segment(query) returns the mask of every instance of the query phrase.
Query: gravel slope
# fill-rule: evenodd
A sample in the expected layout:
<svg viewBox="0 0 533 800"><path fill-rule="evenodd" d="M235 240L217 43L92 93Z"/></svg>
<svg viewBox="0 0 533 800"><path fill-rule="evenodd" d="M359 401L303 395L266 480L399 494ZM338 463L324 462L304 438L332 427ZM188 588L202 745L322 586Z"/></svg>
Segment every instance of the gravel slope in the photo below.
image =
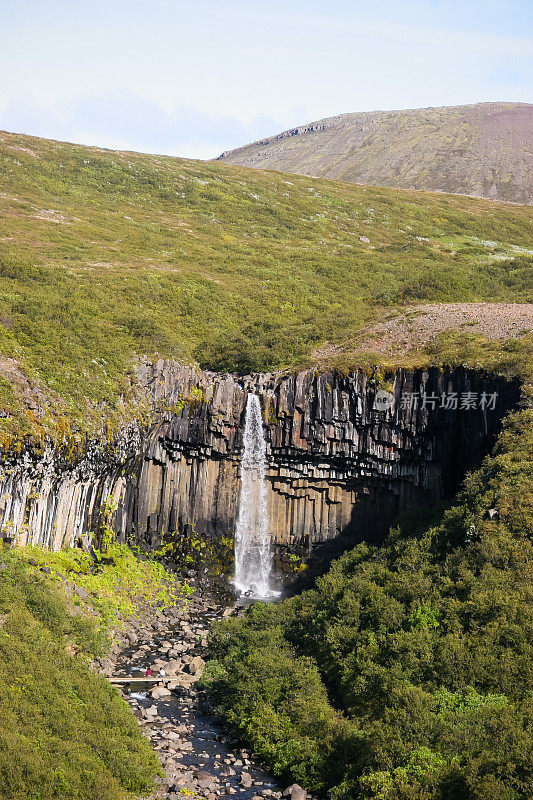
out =
<svg viewBox="0 0 533 800"><path fill-rule="evenodd" d="M400 355L422 347L434 339L439 334L448 329L466 330L472 333L478 333L489 339L507 339L521 336L533 330L533 303L450 303L448 304L426 304L408 308L404 313L361 331L360 335L356 340L344 345L335 345L327 342L313 352L313 360L319 364L329 361L333 357L345 351L355 349L359 352L376 352L387 356Z"/></svg>
<svg viewBox="0 0 533 800"><path fill-rule="evenodd" d="M523 203L533 203L533 105L521 103L481 103L464 106L346 114L303 125L221 155L219 160L248 167L283 171L372 185L455 193Z"/></svg>

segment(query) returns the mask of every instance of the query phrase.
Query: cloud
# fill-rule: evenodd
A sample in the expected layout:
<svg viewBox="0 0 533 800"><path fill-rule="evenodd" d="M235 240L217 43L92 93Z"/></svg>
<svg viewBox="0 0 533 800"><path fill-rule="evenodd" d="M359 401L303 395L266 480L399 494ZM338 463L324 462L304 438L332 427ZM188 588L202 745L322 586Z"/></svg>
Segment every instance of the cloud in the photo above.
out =
<svg viewBox="0 0 533 800"><path fill-rule="evenodd" d="M224 150L239 146L278 131L284 122L260 114L250 121L244 121L234 116L212 116L188 105L180 105L168 110L151 100L136 95L127 89L122 92L105 95L90 95L46 106L29 96L12 99L0 112L0 125L2 129L39 136L121 149L129 149L201 158L214 157Z"/></svg>

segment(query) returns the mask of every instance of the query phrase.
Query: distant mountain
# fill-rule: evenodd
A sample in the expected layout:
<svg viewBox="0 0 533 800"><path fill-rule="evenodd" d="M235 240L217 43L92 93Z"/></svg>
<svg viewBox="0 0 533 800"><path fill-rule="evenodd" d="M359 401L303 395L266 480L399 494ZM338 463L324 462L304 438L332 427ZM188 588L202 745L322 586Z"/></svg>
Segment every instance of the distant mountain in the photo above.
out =
<svg viewBox="0 0 533 800"><path fill-rule="evenodd" d="M218 160L253 168L276 170L363 184L455 193L523 203L533 203L533 105L502 102L450 107L345 114L304 125L222 154Z"/></svg>

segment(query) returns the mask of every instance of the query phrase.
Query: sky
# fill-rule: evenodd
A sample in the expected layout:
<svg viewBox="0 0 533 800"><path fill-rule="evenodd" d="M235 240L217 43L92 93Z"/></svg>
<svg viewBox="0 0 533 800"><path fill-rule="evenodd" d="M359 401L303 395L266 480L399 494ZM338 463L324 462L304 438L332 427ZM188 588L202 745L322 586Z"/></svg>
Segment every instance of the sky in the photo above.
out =
<svg viewBox="0 0 533 800"><path fill-rule="evenodd" d="M533 90L533 0L262 0L0 0L0 129L92 145L197 158L217 157L221 152L309 121L348 112L464 104L496 100L532 102Z"/></svg>

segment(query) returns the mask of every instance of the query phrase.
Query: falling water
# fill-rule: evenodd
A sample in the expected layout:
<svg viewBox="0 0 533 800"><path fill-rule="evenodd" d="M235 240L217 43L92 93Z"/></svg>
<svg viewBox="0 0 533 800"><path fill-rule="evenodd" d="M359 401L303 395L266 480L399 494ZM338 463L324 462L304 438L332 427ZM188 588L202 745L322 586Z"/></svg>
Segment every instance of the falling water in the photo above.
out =
<svg viewBox="0 0 533 800"><path fill-rule="evenodd" d="M271 562L268 513L267 508L267 486L265 478L265 446L260 405L258 396L250 393L247 400L244 437L244 452L241 465L242 473L239 506L235 537L235 586L240 592L265 597L270 594L270 584Z"/></svg>

